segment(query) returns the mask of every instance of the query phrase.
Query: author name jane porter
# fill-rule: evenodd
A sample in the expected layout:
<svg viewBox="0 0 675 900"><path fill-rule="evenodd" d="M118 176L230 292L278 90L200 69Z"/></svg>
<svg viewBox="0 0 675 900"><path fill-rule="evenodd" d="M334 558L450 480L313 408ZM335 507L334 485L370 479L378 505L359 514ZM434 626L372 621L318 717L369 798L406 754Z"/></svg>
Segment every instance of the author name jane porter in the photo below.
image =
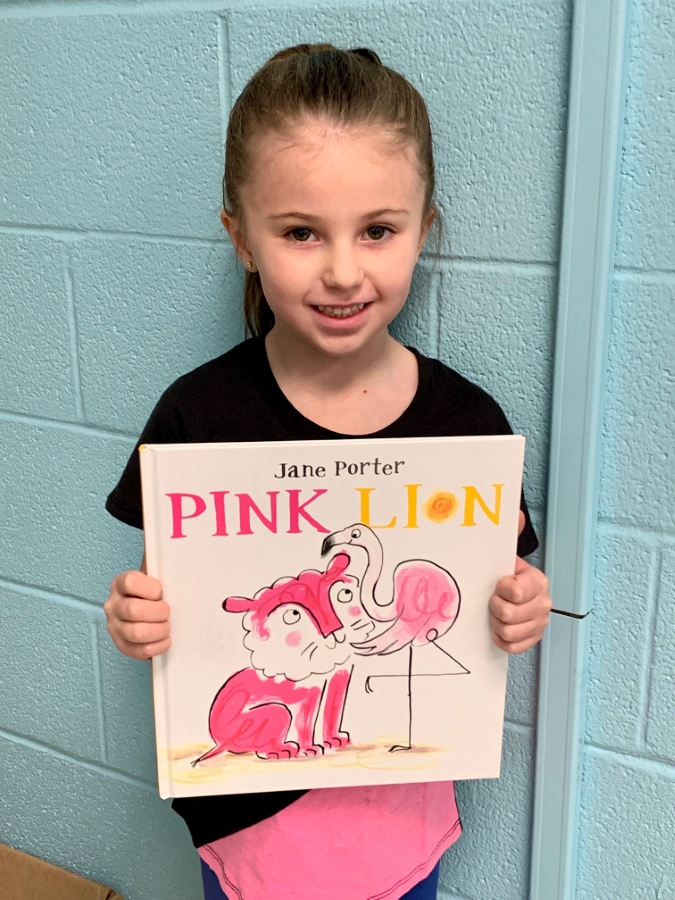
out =
<svg viewBox="0 0 675 900"><path fill-rule="evenodd" d="M367 474L382 475L386 476L399 474L401 467L405 466L405 461L382 462L378 456L372 461L348 462L341 460L334 460L333 467L333 476L362 476ZM278 464L278 471L273 474L276 479L294 479L314 477L326 477L327 467L322 465L296 464L282 462Z"/></svg>

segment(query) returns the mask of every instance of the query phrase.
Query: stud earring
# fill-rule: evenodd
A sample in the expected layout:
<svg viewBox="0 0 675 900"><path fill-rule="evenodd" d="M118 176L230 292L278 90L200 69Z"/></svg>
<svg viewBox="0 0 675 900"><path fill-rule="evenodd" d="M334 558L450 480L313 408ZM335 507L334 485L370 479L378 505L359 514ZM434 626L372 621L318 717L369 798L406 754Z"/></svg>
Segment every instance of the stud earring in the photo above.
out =
<svg viewBox="0 0 675 900"><path fill-rule="evenodd" d="M248 269L252 269L253 267L253 262L249 260L246 265L247 265Z"/></svg>

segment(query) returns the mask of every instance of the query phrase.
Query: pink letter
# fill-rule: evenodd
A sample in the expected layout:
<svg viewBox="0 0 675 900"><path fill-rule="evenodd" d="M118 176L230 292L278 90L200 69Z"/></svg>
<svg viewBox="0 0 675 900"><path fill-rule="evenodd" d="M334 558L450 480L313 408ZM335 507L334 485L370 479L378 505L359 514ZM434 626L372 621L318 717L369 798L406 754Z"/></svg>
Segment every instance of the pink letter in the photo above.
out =
<svg viewBox="0 0 675 900"><path fill-rule="evenodd" d="M202 514L206 509L206 503L202 497L196 494L184 493L168 493L167 496L171 499L173 528L172 538L182 538L186 536L182 530L182 520L196 517ZM189 498L194 501L195 508L193 512L189 514L183 514L182 505L183 498Z"/></svg>
<svg viewBox="0 0 675 900"><path fill-rule="evenodd" d="M260 520L272 533L277 533L277 501L278 491L270 491L266 493L270 498L270 519L265 516L253 500L250 495L246 493L236 494L239 500L239 513L240 529L237 533L238 535L251 534L253 533L250 519L252 510Z"/></svg>
<svg viewBox="0 0 675 900"><path fill-rule="evenodd" d="M329 533L329 529L324 527L309 514L305 511L305 507L322 495L327 492L327 489L315 489L313 496L302 504L299 503L299 499L301 490L297 489L287 490L289 497L289 514L290 526L287 533L300 533L299 517L301 516L313 526L318 531L324 533Z"/></svg>
<svg viewBox="0 0 675 900"><path fill-rule="evenodd" d="M209 493L214 497L214 505L216 521L216 530L213 536L227 536L226 524L225 503L224 498L230 491L213 491Z"/></svg>

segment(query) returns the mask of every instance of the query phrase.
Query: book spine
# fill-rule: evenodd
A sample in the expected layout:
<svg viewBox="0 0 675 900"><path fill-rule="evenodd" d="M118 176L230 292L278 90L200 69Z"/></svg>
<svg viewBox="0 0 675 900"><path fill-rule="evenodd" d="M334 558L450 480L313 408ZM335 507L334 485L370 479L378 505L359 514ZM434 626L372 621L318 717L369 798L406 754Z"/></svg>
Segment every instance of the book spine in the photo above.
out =
<svg viewBox="0 0 675 900"><path fill-rule="evenodd" d="M157 455L151 447L143 445L139 448L141 475L146 568L147 574L163 583L159 502L159 493L157 489ZM173 781L171 775L171 761L167 754L170 743L170 725L169 718L167 653L152 658L152 680L159 792L162 800L173 796Z"/></svg>

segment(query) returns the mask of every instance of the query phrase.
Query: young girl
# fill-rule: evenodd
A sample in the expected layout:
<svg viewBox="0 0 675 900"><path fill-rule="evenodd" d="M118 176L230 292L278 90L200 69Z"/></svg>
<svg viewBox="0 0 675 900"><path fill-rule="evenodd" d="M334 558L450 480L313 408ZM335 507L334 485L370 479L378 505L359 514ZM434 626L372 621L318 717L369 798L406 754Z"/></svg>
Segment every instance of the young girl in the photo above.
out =
<svg viewBox="0 0 675 900"><path fill-rule="evenodd" d="M415 264L436 217L431 131L424 100L402 76L384 66L374 52L363 49L343 51L328 45L303 45L279 52L254 75L231 110L227 137L222 220L246 272L244 310L250 338L227 353L177 380L161 397L138 443L319 439L501 434L511 431L496 401L449 368L393 340L387 328L407 300ZM185 818L201 860L207 900L387 900L435 898L440 857L461 833L452 782L283 792L174 800L174 808ZM140 570L118 575L105 606L110 634L121 652L142 660L165 652L170 645L169 607L161 598L162 586ZM494 642L506 652L521 653L541 640L551 606L545 575L519 558L515 575L501 578L489 603ZM139 461L134 451L106 508L125 523L142 528ZM518 557L532 552L538 544L523 501Z"/></svg>

